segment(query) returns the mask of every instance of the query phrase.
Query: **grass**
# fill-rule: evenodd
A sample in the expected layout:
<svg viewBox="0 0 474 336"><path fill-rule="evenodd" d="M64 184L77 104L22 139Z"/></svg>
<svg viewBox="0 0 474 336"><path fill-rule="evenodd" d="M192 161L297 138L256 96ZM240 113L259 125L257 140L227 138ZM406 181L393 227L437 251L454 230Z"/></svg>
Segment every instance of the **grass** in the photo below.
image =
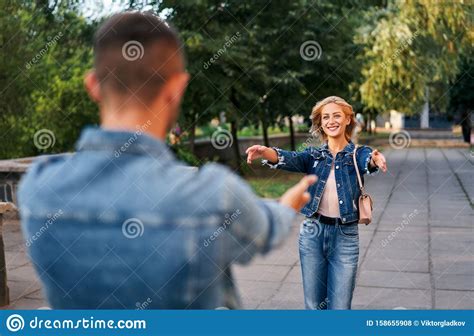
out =
<svg viewBox="0 0 474 336"><path fill-rule="evenodd" d="M302 176L299 174L295 174L293 175L287 175L275 177L255 177L247 178L247 180L258 196L266 198L278 198L286 191L300 180Z"/></svg>
<svg viewBox="0 0 474 336"><path fill-rule="evenodd" d="M259 136L263 136L261 127L249 126L245 126L238 130L237 135L239 137ZM218 128L209 124L200 127L196 127L196 139L206 138L210 138L212 135ZM284 126L277 126L271 126L267 128L268 135L289 135L289 131L288 127ZM305 133L309 131L308 125L302 124L304 125L298 125L294 127L295 132L301 132ZM230 122L220 126L221 127L229 131L230 131ZM182 135L182 140L187 140L187 134Z"/></svg>
<svg viewBox="0 0 474 336"><path fill-rule="evenodd" d="M262 136L263 134L261 128L257 128L252 126L248 127L244 127L238 131L238 137L255 136ZM285 134L289 131L286 127L279 128L281 127L270 127L266 130L268 131L268 135Z"/></svg>

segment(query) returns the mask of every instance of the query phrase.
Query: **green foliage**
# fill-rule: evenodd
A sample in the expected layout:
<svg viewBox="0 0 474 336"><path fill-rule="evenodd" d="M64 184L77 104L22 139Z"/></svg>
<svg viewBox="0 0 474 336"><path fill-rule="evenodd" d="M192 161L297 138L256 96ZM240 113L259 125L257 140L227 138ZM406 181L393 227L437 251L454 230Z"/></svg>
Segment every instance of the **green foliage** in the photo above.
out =
<svg viewBox="0 0 474 336"><path fill-rule="evenodd" d="M474 55L471 54L470 57L463 58L461 65L461 72L454 81L451 88L449 92L450 102L450 108L453 113L458 110L469 109L473 110L474 106Z"/></svg>
<svg viewBox="0 0 474 336"><path fill-rule="evenodd" d="M185 162L191 166L193 166L198 167L202 165L202 162L191 152L185 146L181 145L175 145L170 148L175 152L176 157L180 160Z"/></svg>
<svg viewBox="0 0 474 336"><path fill-rule="evenodd" d="M263 129L250 126L248 127L243 127L238 133L239 137L242 136L242 137L255 136L262 136L262 130ZM279 126L280 125L273 127L273 126L268 128L268 133L269 135L286 133L288 132L288 127L284 126Z"/></svg>
<svg viewBox="0 0 474 336"><path fill-rule="evenodd" d="M362 72L363 80L360 86L360 98L367 107L384 111L393 109L410 114L418 112L425 99L426 88L431 90L432 101L437 103L447 90L447 86L459 72L459 61L462 54L473 48L474 34L469 27L469 12L473 6L462 1L412 0L397 0L385 8L369 11L365 16L366 23L359 29L356 41L365 48L360 58L365 60Z"/></svg>
<svg viewBox="0 0 474 336"><path fill-rule="evenodd" d="M92 55L90 43L95 26L67 8L59 7L51 8L27 2L4 2L2 14L2 38L5 53L0 66L8 76L0 78L3 89L0 111L0 127L4 131L0 148L0 158L6 158L37 155L43 153L53 153L73 150L73 146L83 125L98 123L97 107L88 98L83 86L83 76L92 65ZM54 138L54 145L44 148L35 145L35 133L45 129L51 131Z"/></svg>
<svg viewBox="0 0 474 336"><path fill-rule="evenodd" d="M348 84L359 75L360 62L350 55L357 51L353 41L353 27L357 22L358 13L362 10L361 6L341 1L322 1L315 3L304 1L271 1L263 5L259 2L224 1L217 4L212 1L187 2L177 1L164 1L156 10L171 8L169 19L182 33L189 61L188 68L192 78L183 106L182 124L186 130L192 126L205 124L212 117L224 111L228 121L237 120L241 126L257 126L262 122L264 127L274 126L281 117L290 116L298 113L308 115L316 101L328 95L336 94L347 97L349 93ZM305 61L300 54L300 45L309 40L317 41L322 46L322 54L319 60ZM226 47L228 41L234 42Z"/></svg>
<svg viewBox="0 0 474 336"><path fill-rule="evenodd" d="M179 122L185 138L190 139L197 128L208 138L217 129L209 124L210 120L225 115L226 121L222 127L229 129L230 122L236 122L241 129L238 135L262 135L265 128L269 134L288 130L283 122L285 118L296 114L308 116L316 101L330 95L338 95L350 99L357 111L368 110L372 114L393 108L406 113L417 111L424 99L425 87L429 88L433 102L441 111L449 100L452 108L469 106L470 102L472 76L464 76L465 72L472 73L472 50L474 34L467 24L472 21L472 4L463 1L413 0L384 1L380 0L351 1L333 0L309 1L305 0L258 2L232 0L216 2L211 0L187 1L166 0L157 2L121 1L124 8L152 10L168 19L180 31L188 61L187 68L191 78L184 100ZM97 106L87 98L83 85L83 76L92 66L91 43L99 15L85 9L82 1L6 1L0 2L0 38L2 49L0 85L2 97L0 101L0 127L2 131L0 158L6 158L71 151L82 127L99 122ZM321 47L321 54L316 59L304 60L299 49L306 41L316 41ZM34 144L35 133L44 129L51 131L55 139L54 146L42 149ZM181 148L178 152L189 162L197 163ZM298 132L308 132L308 125L297 127ZM460 59L465 61L460 74ZM453 84L452 93L445 94Z"/></svg>
<svg viewBox="0 0 474 336"><path fill-rule="evenodd" d="M296 131L300 133L308 133L310 129L310 127L306 124L301 124L296 127Z"/></svg>
<svg viewBox="0 0 474 336"><path fill-rule="evenodd" d="M211 138L213 133L221 129L229 131L229 126L226 124L221 124L221 125L217 127L207 123L200 127L200 136L204 138Z"/></svg>

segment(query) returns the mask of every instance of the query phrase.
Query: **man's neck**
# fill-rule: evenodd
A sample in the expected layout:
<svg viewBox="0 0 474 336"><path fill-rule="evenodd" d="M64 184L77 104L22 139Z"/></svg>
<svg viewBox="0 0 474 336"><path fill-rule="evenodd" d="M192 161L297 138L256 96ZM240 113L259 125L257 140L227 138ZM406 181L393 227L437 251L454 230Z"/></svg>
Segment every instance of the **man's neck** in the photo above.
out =
<svg viewBox="0 0 474 336"><path fill-rule="evenodd" d="M328 145L329 149L333 155L335 157L337 153L344 149L347 146L348 142L343 134L342 136L337 138L331 137L328 138Z"/></svg>
<svg viewBox="0 0 474 336"><path fill-rule="evenodd" d="M139 131L153 137L164 141L167 135L167 131L163 124L159 120L158 118L153 116L149 119L149 114L142 111L125 111L123 110L117 113L111 112L101 111L101 127L108 130L119 131L135 132Z"/></svg>

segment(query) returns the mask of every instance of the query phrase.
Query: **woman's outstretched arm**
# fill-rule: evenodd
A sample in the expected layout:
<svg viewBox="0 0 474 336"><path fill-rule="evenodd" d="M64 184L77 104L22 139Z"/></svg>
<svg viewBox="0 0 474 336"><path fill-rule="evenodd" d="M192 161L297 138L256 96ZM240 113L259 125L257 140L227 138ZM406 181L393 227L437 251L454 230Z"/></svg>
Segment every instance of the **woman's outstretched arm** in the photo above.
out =
<svg viewBox="0 0 474 336"><path fill-rule="evenodd" d="M305 173L309 173L309 168L312 162L312 157L309 151L307 150L301 152L295 151L286 151L278 148L274 148L258 145L250 146L246 151L247 157L247 163L251 164L253 160L260 158L264 159L262 163L274 169L280 169L293 172Z"/></svg>
<svg viewBox="0 0 474 336"><path fill-rule="evenodd" d="M376 174L381 169L384 173L387 171L387 167L386 160L383 154L378 151L367 146L360 146L357 151L357 161L359 170L362 174L366 174L371 175Z"/></svg>
<svg viewBox="0 0 474 336"><path fill-rule="evenodd" d="M386 160L383 154L381 153L376 149L375 148L372 152L372 156L370 161L369 164L372 167L379 167L384 173L387 171L387 167Z"/></svg>
<svg viewBox="0 0 474 336"><path fill-rule="evenodd" d="M247 164L251 164L254 159L262 158L266 160L270 163L275 164L278 162L278 154L276 150L272 148L264 146L259 145L255 145L250 147L246 150L247 158Z"/></svg>

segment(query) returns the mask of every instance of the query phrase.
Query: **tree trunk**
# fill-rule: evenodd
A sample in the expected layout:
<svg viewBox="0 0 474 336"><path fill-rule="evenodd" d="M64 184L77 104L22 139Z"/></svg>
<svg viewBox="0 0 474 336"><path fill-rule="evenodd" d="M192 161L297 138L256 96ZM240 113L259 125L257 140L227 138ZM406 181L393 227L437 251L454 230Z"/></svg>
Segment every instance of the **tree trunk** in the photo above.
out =
<svg viewBox="0 0 474 336"><path fill-rule="evenodd" d="M240 175L242 175L241 165L242 161L241 155L240 155L238 138L237 134L238 128L238 124L236 120L231 121L231 133L233 140L233 148L235 161L236 167Z"/></svg>
<svg viewBox="0 0 474 336"><path fill-rule="evenodd" d="M462 118L461 123L463 138L464 142L469 143L471 139L471 135L470 137L472 127L471 122L470 112L469 108L463 106Z"/></svg>
<svg viewBox="0 0 474 336"><path fill-rule="evenodd" d="M364 123L363 132L364 130L367 134L368 132L368 123L369 115L370 114L366 113L364 115Z"/></svg>
<svg viewBox="0 0 474 336"><path fill-rule="evenodd" d="M237 137L238 126L237 115L240 110L240 104L237 98L235 89L233 86L231 90L230 100L235 107L236 110L232 119L231 124L231 133L233 141L233 146L235 162L237 170L240 175L244 175L243 174L241 167L242 159L240 155L239 146L238 135Z"/></svg>
<svg viewBox="0 0 474 336"><path fill-rule="evenodd" d="M191 127L189 131L189 149L194 155L195 153L195 141L196 125L197 115L194 115L193 121Z"/></svg>
<svg viewBox="0 0 474 336"><path fill-rule="evenodd" d="M266 118L266 114L265 114L262 119L262 128L263 136L264 146L268 147L270 146L269 142L268 131L268 126Z"/></svg>
<svg viewBox="0 0 474 336"><path fill-rule="evenodd" d="M377 115L375 111L372 117L373 122L374 120L374 126L372 134L374 135L377 134L376 125L376 119Z"/></svg>
<svg viewBox="0 0 474 336"><path fill-rule="evenodd" d="M369 113L367 117L367 130L369 135L372 135L371 120L372 120L371 115L371 113Z"/></svg>
<svg viewBox="0 0 474 336"><path fill-rule="evenodd" d="M294 151L296 150L295 141L295 136L294 132L293 121L291 116L289 116L289 122L290 138L291 150Z"/></svg>

